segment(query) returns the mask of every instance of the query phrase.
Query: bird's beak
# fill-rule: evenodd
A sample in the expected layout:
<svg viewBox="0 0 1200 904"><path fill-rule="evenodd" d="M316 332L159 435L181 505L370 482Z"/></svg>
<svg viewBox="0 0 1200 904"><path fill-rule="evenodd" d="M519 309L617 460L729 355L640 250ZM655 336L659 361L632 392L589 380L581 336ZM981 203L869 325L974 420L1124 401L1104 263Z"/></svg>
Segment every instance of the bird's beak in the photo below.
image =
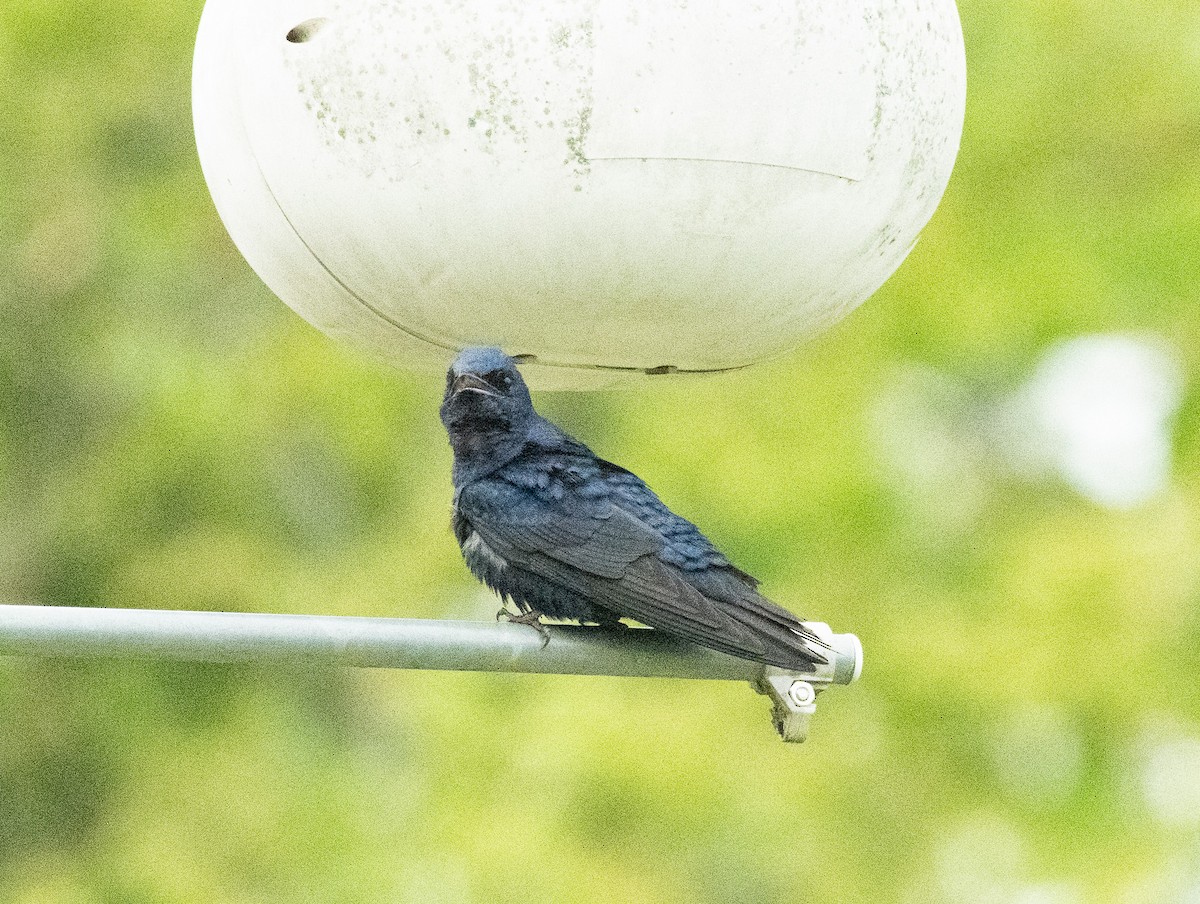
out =
<svg viewBox="0 0 1200 904"><path fill-rule="evenodd" d="M491 385L481 378L471 373L464 373L457 376L451 384L451 395L456 396L461 392L468 391L477 392L483 394L496 396L501 395Z"/></svg>

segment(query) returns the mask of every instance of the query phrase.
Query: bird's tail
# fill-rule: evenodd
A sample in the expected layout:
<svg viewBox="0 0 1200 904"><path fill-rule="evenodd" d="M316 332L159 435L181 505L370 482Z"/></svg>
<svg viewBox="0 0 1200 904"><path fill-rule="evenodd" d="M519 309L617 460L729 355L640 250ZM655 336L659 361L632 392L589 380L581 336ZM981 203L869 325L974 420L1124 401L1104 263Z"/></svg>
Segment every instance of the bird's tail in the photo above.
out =
<svg viewBox="0 0 1200 904"><path fill-rule="evenodd" d="M735 606L724 608L729 616L749 628L760 640L764 649L760 658L764 663L784 668L811 671L813 666L827 664L833 651L827 643L807 628L798 617L752 590L739 595Z"/></svg>

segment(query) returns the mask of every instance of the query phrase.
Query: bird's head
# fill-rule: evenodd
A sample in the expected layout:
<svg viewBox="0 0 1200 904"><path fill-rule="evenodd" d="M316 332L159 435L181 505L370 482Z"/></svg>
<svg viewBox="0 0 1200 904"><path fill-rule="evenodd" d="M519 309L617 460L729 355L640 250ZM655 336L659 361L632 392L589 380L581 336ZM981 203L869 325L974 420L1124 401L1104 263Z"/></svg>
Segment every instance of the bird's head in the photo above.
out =
<svg viewBox="0 0 1200 904"><path fill-rule="evenodd" d="M456 452L465 451L484 451L489 442L500 442L506 437L523 431L535 415L529 391L512 358L496 347L472 347L460 352L447 373L446 387L440 414Z"/></svg>

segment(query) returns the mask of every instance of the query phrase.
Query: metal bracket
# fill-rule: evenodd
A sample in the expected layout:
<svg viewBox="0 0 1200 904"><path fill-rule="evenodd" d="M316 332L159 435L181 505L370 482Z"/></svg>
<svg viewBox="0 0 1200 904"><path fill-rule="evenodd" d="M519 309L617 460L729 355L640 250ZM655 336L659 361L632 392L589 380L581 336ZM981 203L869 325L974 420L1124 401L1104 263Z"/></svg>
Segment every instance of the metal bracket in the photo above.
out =
<svg viewBox="0 0 1200 904"><path fill-rule="evenodd" d="M859 678L862 665L862 647L857 637L851 634L835 635L826 623L809 622L805 624L829 649L828 662L816 666L812 672L794 672L770 666L765 667L762 676L750 684L756 691L769 697L772 703L772 717L775 728L785 742L798 743L805 741L808 735L811 718L815 714L818 694L833 684L849 684Z"/></svg>

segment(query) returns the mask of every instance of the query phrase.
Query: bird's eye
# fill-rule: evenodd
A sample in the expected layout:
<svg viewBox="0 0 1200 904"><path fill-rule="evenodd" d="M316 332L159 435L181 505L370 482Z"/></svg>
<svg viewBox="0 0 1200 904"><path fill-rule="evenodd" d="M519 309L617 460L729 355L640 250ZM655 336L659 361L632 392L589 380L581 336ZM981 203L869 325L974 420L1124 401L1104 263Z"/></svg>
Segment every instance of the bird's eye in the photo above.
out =
<svg viewBox="0 0 1200 904"><path fill-rule="evenodd" d="M510 375L502 370L495 370L483 375L483 379L491 385L498 389L505 390L511 385L512 381Z"/></svg>

